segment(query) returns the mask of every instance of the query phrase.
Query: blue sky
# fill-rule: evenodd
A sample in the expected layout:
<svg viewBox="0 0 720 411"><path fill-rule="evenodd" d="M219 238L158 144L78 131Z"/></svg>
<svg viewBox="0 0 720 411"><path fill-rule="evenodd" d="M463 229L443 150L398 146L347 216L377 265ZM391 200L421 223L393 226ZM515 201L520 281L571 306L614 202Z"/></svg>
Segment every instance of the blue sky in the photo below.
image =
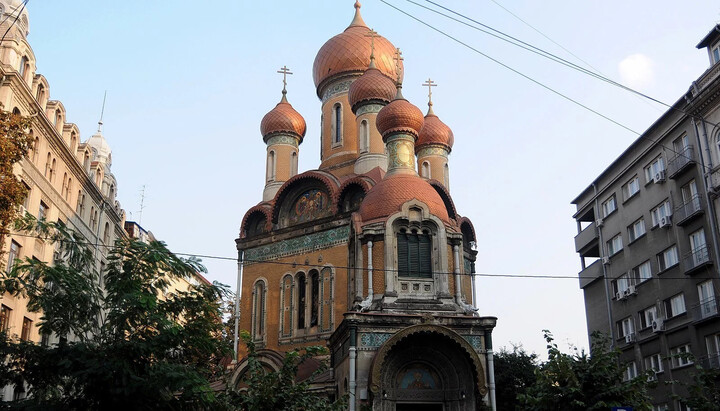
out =
<svg viewBox="0 0 720 411"><path fill-rule="evenodd" d="M140 220L140 190L147 187L142 224L177 252L235 257L235 241L244 211L261 200L264 175L265 148L259 130L260 118L279 101L283 78L275 72L285 64L295 73L288 81L289 100L308 122L308 133L300 149L300 171L315 168L319 165L319 134L320 106L311 77L314 56L325 41L344 30L352 18L354 0L266 1L72 1L29 0L30 42L36 55L38 71L49 80L51 98L64 102L68 120L79 125L83 141L96 130L104 91L108 92L103 131L113 150L113 172L118 179L118 196L130 219ZM405 69L404 96L425 111L428 91L420 85L430 76L440 85L433 89L434 112L454 130L456 143L450 160L451 192L459 212L473 220L478 237L478 272L496 274L577 275L580 267L573 240L576 230L571 202L637 136L578 107L397 12L378 0L365 0L361 9L366 23L403 50ZM661 0L585 2L496 0L610 78L672 104L709 65L706 52L693 47L720 20L720 7L715 0L684 2ZM478 278L480 314L498 316L495 347L521 344L531 351L544 352L541 329L552 329L561 345L587 346L583 298L576 279ZM404 0L388 0L478 49L635 130L644 131L664 110L639 98L426 11ZM584 64L488 0L468 1L454 0L442 4L577 63ZM235 285L235 262L205 259L210 279Z"/></svg>

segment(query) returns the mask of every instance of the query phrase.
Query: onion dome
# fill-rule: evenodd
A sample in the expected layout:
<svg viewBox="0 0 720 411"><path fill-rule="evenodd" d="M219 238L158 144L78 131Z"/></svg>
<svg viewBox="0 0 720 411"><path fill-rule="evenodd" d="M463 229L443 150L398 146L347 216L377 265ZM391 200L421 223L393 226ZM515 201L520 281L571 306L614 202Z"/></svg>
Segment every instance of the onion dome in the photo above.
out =
<svg viewBox="0 0 720 411"><path fill-rule="evenodd" d="M417 199L427 205L431 214L446 222L450 221L445 204L436 190L425 180L413 174L395 174L386 177L372 188L365 196L359 210L360 215L364 222L387 217L401 210L404 203L413 199Z"/></svg>
<svg viewBox="0 0 720 411"><path fill-rule="evenodd" d="M324 81L339 74L360 74L366 71L370 63L371 39L368 35L371 31L362 19L360 12L360 4L356 1L355 6L356 10L354 19L345 31L328 40L321 48L316 56L313 67L314 83L320 94L320 87ZM376 35L374 39L374 46L377 69L390 78L397 78L396 65L393 58L396 50L395 46L382 36Z"/></svg>
<svg viewBox="0 0 720 411"><path fill-rule="evenodd" d="M454 136L452 130L436 116L432 110L432 106L431 105L428 113L425 117L423 126L419 133L415 146L416 153L422 147L430 145L442 145L446 147L448 151L451 151L454 141Z"/></svg>
<svg viewBox="0 0 720 411"><path fill-rule="evenodd" d="M304 119L292 106L286 99L286 92L284 89L281 101L269 112L263 118L260 127L262 135L265 139L270 135L274 133L287 133L294 134L299 137L301 143L306 131L306 123Z"/></svg>
<svg viewBox="0 0 720 411"><path fill-rule="evenodd" d="M423 125L424 119L421 111L417 107L406 100L401 93L401 86L398 84L397 93L394 100L380 110L376 119L376 124L377 128L383 137L392 132L408 132L417 136Z"/></svg>
<svg viewBox="0 0 720 411"><path fill-rule="evenodd" d="M396 87L394 81L382 73L376 66L372 57L370 66L365 73L352 83L349 89L349 94L348 94L350 105L354 108L356 104L367 101L383 101L386 103L392 101L396 93Z"/></svg>

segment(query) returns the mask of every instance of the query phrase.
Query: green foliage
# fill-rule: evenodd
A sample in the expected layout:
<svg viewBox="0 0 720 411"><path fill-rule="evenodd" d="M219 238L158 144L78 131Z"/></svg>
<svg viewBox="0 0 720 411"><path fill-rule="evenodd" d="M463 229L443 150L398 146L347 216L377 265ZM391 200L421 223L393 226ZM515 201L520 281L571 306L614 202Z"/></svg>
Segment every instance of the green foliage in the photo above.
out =
<svg viewBox="0 0 720 411"><path fill-rule="evenodd" d="M226 291L224 286L200 282L185 291L168 292L173 281L191 278L196 272L205 270L197 262L180 259L159 242L144 243L120 238L109 252L108 263L103 273L96 272L94 256L84 240L61 224L38 221L27 217L18 223L18 228L49 239L55 246L57 258L52 264L26 258L0 279L0 291L28 298L28 309L43 313L39 324L42 332L60 336L60 343L47 347L13 340L0 334L0 354L5 360L0 367L0 383L10 383L20 387L25 383L29 386L28 399L8 403L12 407L80 410L93 409L192 409L225 408L227 404L210 388L210 382L221 378L225 374L221 362L230 355L230 346L221 336L223 329L220 305ZM102 275L104 291L99 284Z"/></svg>
<svg viewBox="0 0 720 411"><path fill-rule="evenodd" d="M544 335L548 345L548 361L541 365L536 374L536 382L518 397L523 410L567 410L571 411L606 410L616 406L631 406L636 410L651 410L651 405L648 390L650 386L649 375L643 374L629 381L623 381L624 364L619 363L620 351L610 349L607 339L596 333L593 334L593 356L577 349L571 354L562 353L555 344L551 333L545 329Z"/></svg>
<svg viewBox="0 0 720 411"><path fill-rule="evenodd" d="M495 354L494 359L494 364L496 392L496 401L497 409L510 411L512 410L521 409L518 402L518 395L523 393L526 388L534 384L536 379L535 374L538 367L538 357L536 353L528 354L522 347L514 346L511 352L504 348Z"/></svg>
<svg viewBox="0 0 720 411"><path fill-rule="evenodd" d="M691 360L696 363L691 384L674 381L669 384L677 384L685 387L688 395L684 398L678 395L673 395L672 397L686 405L689 409L701 411L720 411L720 370L713 368L706 369L700 363L696 362L694 357L690 354L686 353L676 354Z"/></svg>
<svg viewBox="0 0 720 411"><path fill-rule="evenodd" d="M242 332L242 338L248 348L248 369L242 382L248 387L239 391L232 402L239 405L242 411L273 411L277 410L298 411L336 411L345 410L347 406L347 398L341 398L332 403L323 395L316 395L309 390L313 378L325 369L321 366L308 380L299 382L295 381L298 369L301 364L313 358L327 354L327 350L323 347L316 346L293 350L286 353L279 371L270 371L261 364L255 345L247 332Z"/></svg>
<svg viewBox="0 0 720 411"><path fill-rule="evenodd" d="M12 222L16 217L18 207L25 200L27 193L25 186L18 180L13 171L14 165L27 155L32 146L31 136L27 133L30 126L30 120L21 116L0 110L0 244L4 244L4 239Z"/></svg>

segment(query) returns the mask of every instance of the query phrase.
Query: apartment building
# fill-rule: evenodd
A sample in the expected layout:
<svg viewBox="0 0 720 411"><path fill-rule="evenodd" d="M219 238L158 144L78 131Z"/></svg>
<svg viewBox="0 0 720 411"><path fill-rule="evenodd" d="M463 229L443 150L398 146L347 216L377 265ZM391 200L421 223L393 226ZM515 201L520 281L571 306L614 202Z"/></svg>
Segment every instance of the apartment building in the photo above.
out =
<svg viewBox="0 0 720 411"><path fill-rule="evenodd" d="M577 206L576 218L578 230L574 243L582 261L579 282L584 294L588 332L600 331L610 336L613 344L623 352L622 359L628 362L625 378L630 378L645 370L652 370L659 383L653 394L656 409L685 409L683 402L672 400L672 394L686 395L680 384L666 385L664 381L677 380L691 382L694 371L693 361L699 361L706 367L720 367L720 278L718 274L719 242L717 212L720 206L720 116L718 98L720 94L720 25L716 25L696 47L708 52L710 66L678 101L601 173L572 203Z"/></svg>

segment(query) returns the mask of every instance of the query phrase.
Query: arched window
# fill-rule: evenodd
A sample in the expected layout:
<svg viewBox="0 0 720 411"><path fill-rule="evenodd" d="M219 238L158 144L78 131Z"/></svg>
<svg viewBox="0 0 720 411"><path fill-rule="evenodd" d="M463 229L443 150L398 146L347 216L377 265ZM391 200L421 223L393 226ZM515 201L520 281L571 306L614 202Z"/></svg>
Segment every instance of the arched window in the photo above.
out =
<svg viewBox="0 0 720 411"><path fill-rule="evenodd" d="M342 140L342 128L343 124L342 111L342 106L338 103L333 107L333 111L332 115L333 119L332 126L333 144L341 144Z"/></svg>
<svg viewBox="0 0 720 411"><path fill-rule="evenodd" d="M98 187L101 187L102 182L103 178L102 174L102 170L98 167L97 171L95 175L95 182Z"/></svg>
<svg viewBox="0 0 720 411"><path fill-rule="evenodd" d="M84 217L83 216L84 210L85 196L81 193L83 192L79 190L77 200L76 211L80 218Z"/></svg>
<svg viewBox="0 0 720 411"><path fill-rule="evenodd" d="M114 185L111 184L109 191L109 195L108 196L110 200L113 200L115 195L115 190Z"/></svg>
<svg viewBox="0 0 720 411"><path fill-rule="evenodd" d="M432 238L429 230L408 229L402 228L397 235L398 263L398 275L401 277L409 277L432 278L432 260L431 256L432 250Z"/></svg>
<svg viewBox="0 0 720 411"><path fill-rule="evenodd" d="M71 145L70 143L71 154L72 152L74 156L77 144L77 136L75 132L72 132L71 135Z"/></svg>
<svg viewBox="0 0 720 411"><path fill-rule="evenodd" d="M267 169L266 178L268 182L272 182L275 181L276 175L276 155L274 151L270 151L268 154L267 165Z"/></svg>
<svg viewBox="0 0 720 411"><path fill-rule="evenodd" d="M72 188L72 182L73 184L72 178L69 178L68 181L66 191L66 193L65 199L68 203L70 200L70 195Z"/></svg>
<svg viewBox="0 0 720 411"><path fill-rule="evenodd" d="M310 314L310 326L313 327L318 325L319 314L320 308L320 284L319 275L318 271L314 270L310 272L311 299Z"/></svg>
<svg viewBox="0 0 720 411"><path fill-rule="evenodd" d="M297 329L304 329L306 325L305 321L306 301L306 279L305 274L301 272L302 273L298 273L296 282L297 286Z"/></svg>
<svg viewBox="0 0 720 411"><path fill-rule="evenodd" d="M26 77L26 74L29 70L29 62L27 58L28 57L23 56L20 63L19 71L20 77L24 80L26 80L25 75Z"/></svg>
<svg viewBox="0 0 720 411"><path fill-rule="evenodd" d="M424 161L422 164L421 172L421 176L425 178L431 178L431 176L430 165L428 161Z"/></svg>
<svg viewBox="0 0 720 411"><path fill-rule="evenodd" d="M90 157L89 152L85 151L83 163L83 167L87 173L88 172L89 172L90 161Z"/></svg>
<svg viewBox="0 0 720 411"><path fill-rule="evenodd" d="M359 140L360 153L365 153L369 151L369 145L370 141L368 121L363 119L360 124L359 136Z"/></svg>
<svg viewBox="0 0 720 411"><path fill-rule="evenodd" d="M39 148L40 142L39 137L35 137L32 149L32 162L36 164L38 159ZM33 132L34 131L30 130L30 134L32 137Z"/></svg>
<svg viewBox="0 0 720 411"><path fill-rule="evenodd" d="M109 244L110 240L110 227L109 222L106 222L103 233L103 241L106 245Z"/></svg>
<svg viewBox="0 0 720 411"><path fill-rule="evenodd" d="M50 174L49 179L51 183L52 181L53 183L56 172L56 159L53 158L51 163Z"/></svg>
<svg viewBox="0 0 720 411"><path fill-rule="evenodd" d="M90 228L94 230L96 224L97 214L94 208L94 206L91 206L90 213Z"/></svg>
<svg viewBox="0 0 720 411"><path fill-rule="evenodd" d="M449 168L447 163L445 163L444 166L444 184L446 188L449 188Z"/></svg>
<svg viewBox="0 0 720 411"><path fill-rule="evenodd" d="M265 333L266 287L263 280L258 280L253 288L252 328L253 340L263 340Z"/></svg>
<svg viewBox="0 0 720 411"><path fill-rule="evenodd" d="M54 123L53 123L56 127L59 124L61 115L59 110L56 110L54 118Z"/></svg>
<svg viewBox="0 0 720 411"><path fill-rule="evenodd" d="M297 175L298 171L298 156L297 152L293 151L291 155L291 176L293 176Z"/></svg>
<svg viewBox="0 0 720 411"><path fill-rule="evenodd" d="M68 178L67 173L64 173L61 189L61 194L63 198L66 198L67 194L67 188Z"/></svg>
<svg viewBox="0 0 720 411"><path fill-rule="evenodd" d="M51 170L52 162L51 154L52 153L48 152L47 157L45 169L45 173L44 174L46 178L50 179L52 168Z"/></svg>
<svg viewBox="0 0 720 411"><path fill-rule="evenodd" d="M281 337L291 337L293 333L293 294L294 296L293 287L293 279L292 274L288 273L283 278L280 287L281 292L280 297L281 304L280 309L280 323Z"/></svg>
<svg viewBox="0 0 720 411"><path fill-rule="evenodd" d="M20 109L18 107L14 107L12 111L13 114L16 115L21 115Z"/></svg>
<svg viewBox="0 0 720 411"><path fill-rule="evenodd" d="M43 84L40 84L38 87L36 95L36 99L39 104L42 105L45 94L45 89Z"/></svg>

